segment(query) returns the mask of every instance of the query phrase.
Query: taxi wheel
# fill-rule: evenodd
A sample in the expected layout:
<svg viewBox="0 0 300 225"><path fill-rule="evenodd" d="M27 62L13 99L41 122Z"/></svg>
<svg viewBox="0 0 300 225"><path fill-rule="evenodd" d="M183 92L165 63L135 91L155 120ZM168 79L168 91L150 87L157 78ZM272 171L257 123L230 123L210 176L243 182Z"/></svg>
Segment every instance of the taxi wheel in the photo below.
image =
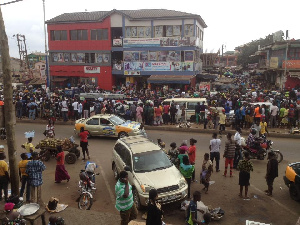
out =
<svg viewBox="0 0 300 225"><path fill-rule="evenodd" d="M119 132L118 137L119 138L129 137L127 136L129 135L125 132Z"/></svg>

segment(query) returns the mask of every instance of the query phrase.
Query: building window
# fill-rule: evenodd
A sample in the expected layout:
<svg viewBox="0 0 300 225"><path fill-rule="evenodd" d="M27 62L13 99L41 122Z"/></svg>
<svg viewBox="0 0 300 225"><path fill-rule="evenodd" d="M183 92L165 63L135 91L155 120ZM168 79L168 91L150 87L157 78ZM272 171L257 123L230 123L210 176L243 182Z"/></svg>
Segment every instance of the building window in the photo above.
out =
<svg viewBox="0 0 300 225"><path fill-rule="evenodd" d="M87 30L70 30L70 39L73 40L88 40L88 37Z"/></svg>
<svg viewBox="0 0 300 225"><path fill-rule="evenodd" d="M65 40L67 40L67 31L65 30L51 30L50 33L50 37L52 41Z"/></svg>
<svg viewBox="0 0 300 225"><path fill-rule="evenodd" d="M91 30L91 40L108 40L108 29L97 29L95 30Z"/></svg>
<svg viewBox="0 0 300 225"><path fill-rule="evenodd" d="M184 27L184 36L187 37L193 37L194 35L194 25L190 24L186 24Z"/></svg>

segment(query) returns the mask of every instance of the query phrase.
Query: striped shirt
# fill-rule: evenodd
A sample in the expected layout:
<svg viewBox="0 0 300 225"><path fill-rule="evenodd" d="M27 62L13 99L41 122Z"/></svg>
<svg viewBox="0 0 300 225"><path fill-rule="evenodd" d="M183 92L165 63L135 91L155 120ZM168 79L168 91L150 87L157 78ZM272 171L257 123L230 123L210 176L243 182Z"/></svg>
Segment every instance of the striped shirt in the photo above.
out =
<svg viewBox="0 0 300 225"><path fill-rule="evenodd" d="M116 200L116 204L115 206L118 211L124 211L129 210L132 206L134 202L133 200L132 187L128 182L129 190L129 194L127 198L125 198L123 197L125 190L125 183L122 182L121 183L119 179L115 186Z"/></svg>
<svg viewBox="0 0 300 225"><path fill-rule="evenodd" d="M226 141L225 145L225 149L224 154L225 158L234 158L235 154L235 151L236 145L234 141Z"/></svg>

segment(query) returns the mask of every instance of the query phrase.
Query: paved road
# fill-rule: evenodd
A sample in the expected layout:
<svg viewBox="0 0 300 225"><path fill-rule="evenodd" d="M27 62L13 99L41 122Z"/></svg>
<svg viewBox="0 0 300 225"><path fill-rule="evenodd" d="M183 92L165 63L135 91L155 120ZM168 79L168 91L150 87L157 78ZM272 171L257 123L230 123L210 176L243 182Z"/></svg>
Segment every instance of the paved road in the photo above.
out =
<svg viewBox="0 0 300 225"><path fill-rule="evenodd" d="M290 162L299 161L299 148L300 140L288 139L279 139L274 139L274 147L280 149L284 155L284 159L279 168L279 177L275 180L274 189L274 198L266 197L263 192L266 188L266 183L264 179L267 162L254 160L254 172L251 174L250 201L241 200L237 195L239 191L238 182L238 173L234 171L234 176L225 178L221 175L224 165L224 161L220 160L221 172L217 173L213 173L212 178L215 182L210 188L206 196L203 192L202 199L205 204L214 207L220 207L225 210L226 215L221 221L213 224L244 224L246 219L277 224L289 224L294 225L297 219L300 215L300 204L290 199L287 188L282 179L286 165ZM92 209L98 211L118 214L114 206L114 187L115 183L111 168L111 156L112 148L116 140L115 138L93 138L89 140L89 148L91 152L91 158L99 165L100 176L96 176L97 190L95 197L95 202ZM72 165L66 164L66 168L71 175L71 179L69 183L54 184L55 160L52 159L46 163L47 169L44 173L43 198L46 203L51 196L59 198L61 203L65 203L72 207L76 207L76 200L79 195L77 191L78 176L80 169L84 168L85 163L81 160ZM148 131L149 138L155 141L160 137L166 143L167 149L171 142L175 141L179 145L183 140L187 140L192 137L198 140L197 146L196 167L196 174L198 178L204 153L208 151L208 147L211 134L202 134L175 132L157 131ZM17 147L25 142L24 133L29 130L35 130L36 134L34 141L35 144L43 138L43 132L46 125L38 124L19 123L16 127L16 131ZM177 210L177 204L169 205L163 207L165 211L165 222L175 224L183 224L184 212ZM56 138L66 138L73 135L73 126L67 125L56 125ZM202 189L202 185L198 183L192 183L192 191ZM225 135L222 136L222 152L224 149ZM19 148L17 153L21 153L21 148ZM0 144L4 144L4 141L0 141ZM78 137L75 142L79 142Z"/></svg>

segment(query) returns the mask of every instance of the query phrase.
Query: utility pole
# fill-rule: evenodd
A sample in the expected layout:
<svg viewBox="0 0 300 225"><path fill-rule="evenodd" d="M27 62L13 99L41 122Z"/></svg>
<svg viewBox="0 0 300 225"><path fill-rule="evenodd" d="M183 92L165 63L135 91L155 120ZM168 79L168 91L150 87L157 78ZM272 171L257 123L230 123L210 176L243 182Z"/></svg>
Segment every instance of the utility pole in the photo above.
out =
<svg viewBox="0 0 300 225"><path fill-rule="evenodd" d="M29 70L29 64L27 55L27 51L25 35L18 34L16 35L18 44L20 59L20 65L22 69L23 65L23 61L25 61L25 64Z"/></svg>
<svg viewBox="0 0 300 225"><path fill-rule="evenodd" d="M5 125L7 137L7 143L9 160L9 164L10 178L12 194L15 195L19 195L19 181L18 168L16 158L16 148L17 150L15 139L15 108L13 104L13 93L11 72L10 61L9 49L7 36L5 31L5 27L2 14L1 7L0 5L0 41L1 49L2 63L4 91L3 90L4 98L4 107Z"/></svg>
<svg viewBox="0 0 300 225"><path fill-rule="evenodd" d="M47 81L47 85L50 91L51 89L51 79L49 71L48 53L47 44L47 38L46 25L45 21L46 23L45 16L45 0L41 0L43 1L43 5L44 21L44 31L45 47L45 51L46 57L45 55L46 63L46 67L45 69Z"/></svg>

